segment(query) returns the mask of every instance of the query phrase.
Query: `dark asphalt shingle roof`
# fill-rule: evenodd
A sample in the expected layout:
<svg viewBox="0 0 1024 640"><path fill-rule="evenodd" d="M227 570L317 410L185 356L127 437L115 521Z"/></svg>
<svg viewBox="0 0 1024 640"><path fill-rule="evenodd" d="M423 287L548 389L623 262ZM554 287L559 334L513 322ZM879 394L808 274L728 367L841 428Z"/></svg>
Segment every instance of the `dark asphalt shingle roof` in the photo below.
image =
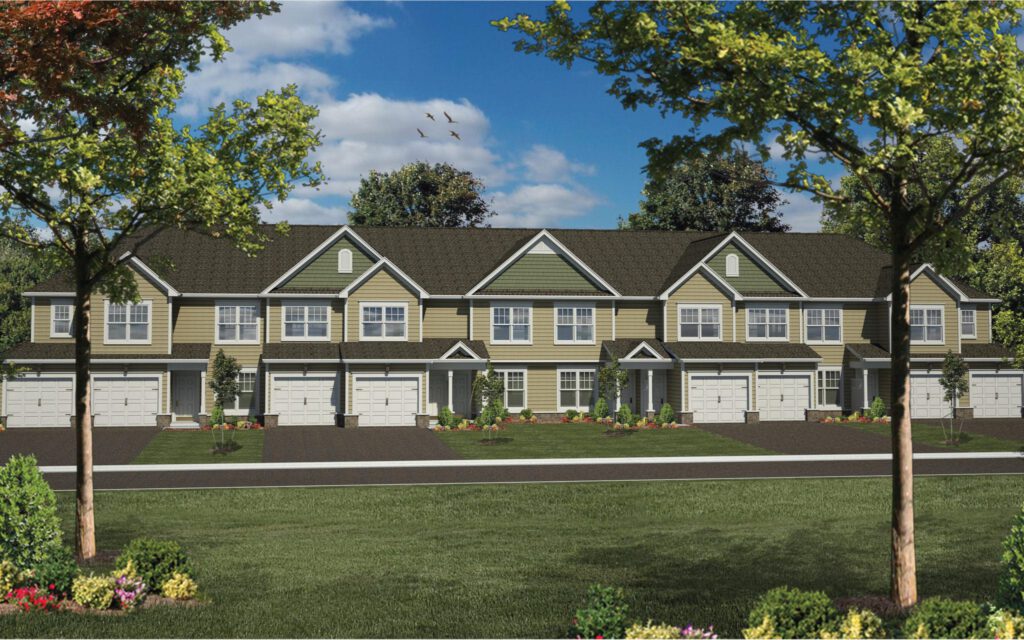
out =
<svg viewBox="0 0 1024 640"><path fill-rule="evenodd" d="M116 359L179 360L191 360L210 359L211 344L201 343L174 343L171 354L140 353L134 354L92 353L92 361L98 361ZM23 342L11 348L5 356L9 359L20 360L70 360L74 359L74 343L41 343Z"/></svg>
<svg viewBox="0 0 1024 640"><path fill-rule="evenodd" d="M861 360L868 359L889 358L890 354L888 350L872 343L847 343L845 346L846 350L854 357Z"/></svg>
<svg viewBox="0 0 1024 640"><path fill-rule="evenodd" d="M340 356L339 344L335 342L284 342L264 344L262 356L263 360L338 360Z"/></svg>
<svg viewBox="0 0 1024 640"><path fill-rule="evenodd" d="M762 342L740 343L701 341L692 342L667 342L664 346L672 355L681 360L697 359L702 360L737 360L756 359L764 361L792 359L822 359L819 355L807 345L787 342Z"/></svg>
<svg viewBox="0 0 1024 640"><path fill-rule="evenodd" d="M346 360L430 360L439 358L460 341L467 345L469 349L482 358L488 358L488 352L486 346L482 341L468 340L461 340L453 338L425 339L421 342L347 342L341 343L341 355Z"/></svg>
<svg viewBox="0 0 1024 640"><path fill-rule="evenodd" d="M664 347L660 340L654 339L618 339L616 340L607 340L602 342L602 349L609 357L616 358L624 358L641 344L645 343L660 356L671 360L672 356Z"/></svg>
<svg viewBox="0 0 1024 640"><path fill-rule="evenodd" d="M1013 350L1003 344L995 343L973 343L965 342L961 344L961 352L964 358L1003 358L1012 360L1015 356Z"/></svg>

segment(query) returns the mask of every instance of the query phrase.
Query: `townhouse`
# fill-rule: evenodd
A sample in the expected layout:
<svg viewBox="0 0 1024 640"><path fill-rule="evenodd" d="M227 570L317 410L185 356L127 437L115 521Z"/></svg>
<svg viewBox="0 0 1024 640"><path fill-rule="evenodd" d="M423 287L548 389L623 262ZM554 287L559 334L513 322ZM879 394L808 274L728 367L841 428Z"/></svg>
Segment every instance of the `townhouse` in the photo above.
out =
<svg viewBox="0 0 1024 640"><path fill-rule="evenodd" d="M139 302L115 305L98 293L93 301L92 399L96 425L198 425L207 421L214 402L206 381L219 349L239 360L241 393L226 408L228 416L255 416L270 425L427 426L444 405L463 416L473 415L472 380L490 362L505 380L505 404L512 412L526 407L545 418L594 406L599 367L616 358L630 381L613 403L651 414L667 401L682 419L705 423L809 420L865 408L877 394L889 403L890 298L888 256L852 238L836 235L541 229L401 229L297 225L284 235L268 225L269 244L257 257L247 257L224 240L166 228L126 257L139 285ZM1008 349L992 341L992 309L999 301L924 264L916 267L911 289L913 416L932 418L948 413L937 375L947 350L962 354L971 368L970 392L957 401L958 412L977 417L1021 417L1021 372L1010 365ZM22 374L2 384L2 412L8 427L68 426L72 412L72 302L68 280L61 275L24 293L32 302L32 338L7 354Z"/></svg>

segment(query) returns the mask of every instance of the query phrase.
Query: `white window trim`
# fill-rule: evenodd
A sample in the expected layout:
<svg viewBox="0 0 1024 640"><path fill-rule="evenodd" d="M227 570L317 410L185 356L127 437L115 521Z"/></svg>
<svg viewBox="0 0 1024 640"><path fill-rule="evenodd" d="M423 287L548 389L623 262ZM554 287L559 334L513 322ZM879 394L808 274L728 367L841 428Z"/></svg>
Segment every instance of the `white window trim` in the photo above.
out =
<svg viewBox="0 0 1024 640"><path fill-rule="evenodd" d="M256 406L255 413L259 413L259 402L260 380L257 368L251 367L244 367L240 369L239 374L254 374L253 391L253 401ZM243 410L238 407L238 395L234 400L234 407L224 407L224 411L225 415L240 416L248 416L250 412L247 410Z"/></svg>
<svg viewBox="0 0 1024 640"><path fill-rule="evenodd" d="M280 312L281 320L280 331L281 341L314 342L329 342L331 338L332 312L332 306L329 300L286 300L280 306ZM286 336L286 323L287 309L290 307L303 307L304 309L311 306L326 306L327 310L327 327L326 336L320 337L308 337L308 311L304 310L304 319L303 323L305 336Z"/></svg>
<svg viewBox="0 0 1024 640"><path fill-rule="evenodd" d="M926 322L925 337L920 340L914 340L911 336L911 344L924 345L940 345L945 344L945 305L912 305L908 308L911 310L924 310ZM938 310L940 313L940 319L939 326L941 335L939 340L927 340L927 312L930 310ZM912 326L910 322L910 314L908 310L908 326L910 326L910 332L912 336Z"/></svg>
<svg viewBox="0 0 1024 640"><path fill-rule="evenodd" d="M812 378L814 386L813 393L813 399L815 408L819 409L836 410L842 410L844 403L844 394L845 378L842 366L819 366ZM830 371L838 372L839 376L837 395L837 404L832 405L820 403L820 398L819 373Z"/></svg>
<svg viewBox="0 0 1024 640"><path fill-rule="evenodd" d="M152 327L153 323L152 300L144 300L137 303L128 302L124 303L126 311L126 339L112 339L109 335L109 308L111 303L109 299L104 299L104 344L119 345L130 344L147 345L152 343ZM148 307L147 314L147 337L144 339L130 339L130 318L131 308L135 306L144 306Z"/></svg>
<svg viewBox="0 0 1024 640"><path fill-rule="evenodd" d="M338 251L337 257L338 261L337 269L338 267L338 273L349 274L353 272L353 254L351 250L347 248L343 248ZM347 254L347 265L343 259Z"/></svg>
<svg viewBox="0 0 1024 640"><path fill-rule="evenodd" d="M565 345L592 345L596 344L597 327L597 316L596 305L593 303L574 303L557 303L553 305L553 330L554 344ZM579 340L575 339L576 331L576 309L590 309L592 313L592 340ZM573 309L573 332L574 338L570 340L558 340L558 311L561 309ZM531 313L531 339L532 337L532 311Z"/></svg>
<svg viewBox="0 0 1024 640"><path fill-rule="evenodd" d="M216 302L214 312L214 340L215 344L260 344L260 304L256 301L222 300ZM239 339L231 340L221 340L219 331L220 321L220 308L225 307L240 307L248 306L255 308L254 316L256 320L257 336L254 340L243 340ZM236 335L242 335L240 330L241 324L238 320L239 315L236 310Z"/></svg>
<svg viewBox="0 0 1024 640"><path fill-rule="evenodd" d="M584 411L590 411L591 403L596 402L596 398L598 383L598 373L595 369L589 368L556 368L555 385L557 409L561 413L569 410ZM593 386L591 393L590 401L585 405L568 406L561 403L561 391L560 382L562 373L576 373L576 387L577 403L579 400L579 373L588 372L593 374Z"/></svg>
<svg viewBox="0 0 1024 640"><path fill-rule="evenodd" d="M492 302L490 309L490 332L489 336L491 344L533 345L533 321L534 319L532 303L524 302L500 301L502 302ZM494 330L495 326L494 319L495 310L501 308L510 308L510 321L512 313L511 309L516 308L525 308L529 310L530 321L528 326L529 332L528 340L516 340L512 338L512 332L510 329L510 335L508 340L496 340L494 337Z"/></svg>
<svg viewBox="0 0 1024 640"><path fill-rule="evenodd" d="M496 369L495 372L502 375L505 388L503 400L506 409L510 411L520 411L525 408L529 407L528 394L528 370L524 368L509 368L505 369ZM508 404L508 399L507 378L504 376L509 373L521 373L523 377L523 404L520 406L515 406Z"/></svg>
<svg viewBox="0 0 1024 640"><path fill-rule="evenodd" d="M734 253L731 253L726 256L726 277L739 277L739 260L738 255Z"/></svg>
<svg viewBox="0 0 1024 640"><path fill-rule="evenodd" d="M761 303L747 306L745 315L746 333L746 338L748 342L759 342L763 341L768 342L785 342L789 341L790 317L790 310L788 305L784 304ZM782 337L772 337L767 335L768 332L767 327L771 325L767 321L768 309L783 309L786 314L786 335ZM751 312L756 310L765 310L766 314L766 335L763 337L751 337Z"/></svg>
<svg viewBox="0 0 1024 640"><path fill-rule="evenodd" d="M701 304L679 303L677 307L676 324L678 341L682 342L697 341L722 341L723 325L723 305L719 304ZM708 309L713 308L718 311L718 323L719 329L717 337L703 337L703 335L698 335L698 337L683 337L681 331L681 311L684 309L697 309L699 317L702 309ZM702 333L702 323L698 316L698 334Z"/></svg>
<svg viewBox="0 0 1024 640"><path fill-rule="evenodd" d="M803 320L804 332L804 342L809 345L842 344L844 340L844 308L840 305L814 305L805 307ZM824 311L830 309L839 311L839 338L836 340L828 340L824 338L825 334L824 327L829 325L822 324L822 340L811 340L808 336L810 324L809 323L809 316L811 311Z"/></svg>
<svg viewBox="0 0 1024 640"><path fill-rule="evenodd" d="M359 304L359 314L358 318L359 328L359 335L360 341L409 341L409 311L407 302L393 302L361 301ZM381 325L385 324L386 311L385 307L398 307L403 308L405 321L405 334L399 337L393 336L365 336L363 328L363 312L366 307L382 307L382 318Z"/></svg>
<svg viewBox="0 0 1024 640"><path fill-rule="evenodd" d="M65 299L52 299L50 302L50 338L69 338L73 337L74 306L72 299ZM55 329L55 321L54 308L60 306L65 306L69 307L69 331L66 333L57 332Z"/></svg>
<svg viewBox="0 0 1024 640"><path fill-rule="evenodd" d="M959 330L961 334L961 338L973 339L977 339L978 312L976 307L972 305L971 306L965 305L960 307L959 312ZM974 324L974 333L964 333L963 326L964 325L963 316L963 312L969 312L974 315L971 324Z"/></svg>

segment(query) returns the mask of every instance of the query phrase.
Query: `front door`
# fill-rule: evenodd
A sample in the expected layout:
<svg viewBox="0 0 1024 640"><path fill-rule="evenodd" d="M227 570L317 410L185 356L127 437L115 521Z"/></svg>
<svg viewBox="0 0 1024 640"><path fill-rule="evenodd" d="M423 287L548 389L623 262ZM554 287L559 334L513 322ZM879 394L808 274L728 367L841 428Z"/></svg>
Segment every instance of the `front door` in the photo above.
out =
<svg viewBox="0 0 1024 640"><path fill-rule="evenodd" d="M197 416L201 411L201 375L199 371L171 371L172 412L177 416Z"/></svg>

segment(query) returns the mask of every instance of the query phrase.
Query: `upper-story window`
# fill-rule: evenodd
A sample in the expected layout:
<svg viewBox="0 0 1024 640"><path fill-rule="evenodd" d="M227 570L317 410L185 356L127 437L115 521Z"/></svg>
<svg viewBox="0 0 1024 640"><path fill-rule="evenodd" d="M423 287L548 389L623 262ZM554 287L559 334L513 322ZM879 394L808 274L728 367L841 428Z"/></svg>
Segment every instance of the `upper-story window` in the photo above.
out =
<svg viewBox="0 0 1024 640"><path fill-rule="evenodd" d="M72 312L73 306L70 301L58 301L56 300L51 302L51 316L50 337L55 338L64 338L71 337L72 319Z"/></svg>
<svg viewBox="0 0 1024 640"><path fill-rule="evenodd" d="M690 305L680 304L678 308L679 328L678 333L680 341L691 340L721 340L721 305Z"/></svg>
<svg viewBox="0 0 1024 640"><path fill-rule="evenodd" d="M407 335L407 305L403 303L362 303L360 307L361 319L361 339L372 340L404 340Z"/></svg>
<svg viewBox="0 0 1024 640"><path fill-rule="evenodd" d="M338 273L352 273L353 268L352 263L353 254L350 249L345 248L338 251Z"/></svg>
<svg viewBox="0 0 1024 640"><path fill-rule="evenodd" d="M840 308L811 308L806 310L806 341L811 342L833 342L837 343L842 341L842 312Z"/></svg>
<svg viewBox="0 0 1024 640"><path fill-rule="evenodd" d="M910 336L912 342L926 344L933 343L940 344L944 342L943 318L944 309L940 306L910 306Z"/></svg>
<svg viewBox="0 0 1024 640"><path fill-rule="evenodd" d="M976 310L972 307L965 307L960 309L960 329L962 338L977 338L977 327Z"/></svg>
<svg viewBox="0 0 1024 640"><path fill-rule="evenodd" d="M788 307L750 307L747 314L747 338L751 340L786 340L788 336Z"/></svg>
<svg viewBox="0 0 1024 640"><path fill-rule="evenodd" d="M329 340L329 307L327 303L300 303L290 302L284 304L283 315L283 329L282 340Z"/></svg>
<svg viewBox="0 0 1024 640"><path fill-rule="evenodd" d="M739 257L735 254L728 254L726 257L726 277L739 277Z"/></svg>
<svg viewBox="0 0 1024 640"><path fill-rule="evenodd" d="M259 341L258 316L257 304L253 303L217 303L217 343L254 343Z"/></svg>
<svg viewBox="0 0 1024 640"><path fill-rule="evenodd" d="M593 344L595 338L594 315L594 306L555 306L555 343L560 344L571 344L576 343Z"/></svg>
<svg viewBox="0 0 1024 640"><path fill-rule="evenodd" d="M514 303L497 303L491 308L492 316L492 343L514 343L529 344L532 340L532 331L531 326L532 308L528 304Z"/></svg>
<svg viewBox="0 0 1024 640"><path fill-rule="evenodd" d="M150 343L151 301L145 301L134 303L112 303L107 301L106 307L105 338L105 343L144 344Z"/></svg>

